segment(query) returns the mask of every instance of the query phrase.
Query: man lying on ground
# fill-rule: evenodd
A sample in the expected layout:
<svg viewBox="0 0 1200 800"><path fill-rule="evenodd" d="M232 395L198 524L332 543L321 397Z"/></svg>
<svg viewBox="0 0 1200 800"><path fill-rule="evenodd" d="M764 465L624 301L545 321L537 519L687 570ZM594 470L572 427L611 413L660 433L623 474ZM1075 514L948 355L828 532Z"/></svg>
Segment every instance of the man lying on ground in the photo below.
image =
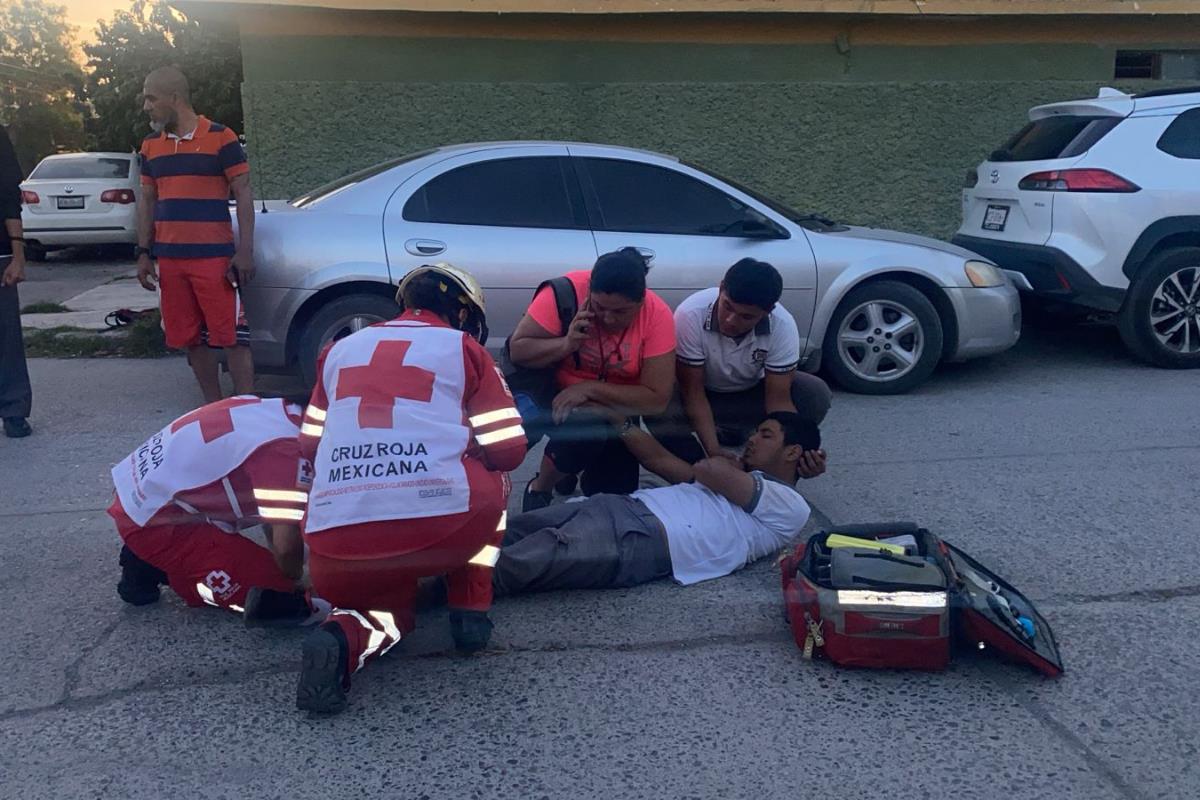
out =
<svg viewBox="0 0 1200 800"><path fill-rule="evenodd" d="M124 543L119 560L122 571L117 594L131 605L146 605L159 600L161 584L169 585L189 607L212 606L247 613L260 624L296 624L315 621L323 616L297 587L303 571L303 549L296 528L303 516L312 477L312 466L302 458L298 438L303 407L280 399L263 399L249 395L229 398L202 407L173 421L112 469L116 497L108 510ZM270 551L239 533L259 524L267 527Z"/></svg>
<svg viewBox="0 0 1200 800"><path fill-rule="evenodd" d="M626 587L669 576L684 585L724 576L785 546L805 524L811 511L795 487L804 453L821 447L818 426L793 412L777 412L767 415L750 438L741 459L726 456L704 459L693 465L669 452L653 437L627 421L613 420L625 445L645 468L675 485L641 490L627 496L600 495L511 517L492 579L497 595L560 589Z"/></svg>

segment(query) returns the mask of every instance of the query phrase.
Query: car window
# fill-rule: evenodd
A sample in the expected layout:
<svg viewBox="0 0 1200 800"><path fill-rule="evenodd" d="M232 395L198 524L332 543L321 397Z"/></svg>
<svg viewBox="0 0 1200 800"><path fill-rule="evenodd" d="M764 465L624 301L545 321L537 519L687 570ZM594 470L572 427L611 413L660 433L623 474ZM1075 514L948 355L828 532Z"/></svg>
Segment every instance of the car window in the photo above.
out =
<svg viewBox="0 0 1200 800"><path fill-rule="evenodd" d="M28 179L59 179L63 180L100 179L128 179L131 167L131 158L114 158L79 157L77 158L58 158L43 160L34 170Z"/></svg>
<svg viewBox="0 0 1200 800"><path fill-rule="evenodd" d="M677 171L653 165L614 159L587 158L582 160L591 181L599 211L598 229L613 231L689 235L718 235L741 236L744 221L761 216L739 201L709 184Z"/></svg>
<svg viewBox="0 0 1200 800"><path fill-rule="evenodd" d="M1200 159L1200 107L1185 112L1179 115L1164 132L1158 141L1157 146L1162 151L1179 158L1192 159Z"/></svg>
<svg viewBox="0 0 1200 800"><path fill-rule="evenodd" d="M410 197L403 210L403 218L408 221L467 225L536 228L581 228L582 218L570 200L572 193L563 157L517 157L479 162L456 168L433 178Z"/></svg>
<svg viewBox="0 0 1200 800"><path fill-rule="evenodd" d="M400 165L416 160L430 154L434 150L424 150L379 163L355 172L325 184L292 200L290 204L297 208L304 208L314 205L339 193L359 183Z"/></svg>
<svg viewBox="0 0 1200 800"><path fill-rule="evenodd" d="M1087 151L1122 121L1122 117L1098 116L1055 116L1032 121L1025 126L1006 143L1003 148L993 153L990 160L999 162L1048 160L1075 157Z"/></svg>

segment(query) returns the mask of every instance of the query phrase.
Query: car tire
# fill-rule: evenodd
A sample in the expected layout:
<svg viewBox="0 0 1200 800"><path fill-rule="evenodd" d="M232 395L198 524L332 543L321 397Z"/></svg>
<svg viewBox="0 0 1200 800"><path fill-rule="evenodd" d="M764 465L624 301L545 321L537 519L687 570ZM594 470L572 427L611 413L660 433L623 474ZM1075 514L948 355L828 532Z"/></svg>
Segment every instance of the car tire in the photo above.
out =
<svg viewBox="0 0 1200 800"><path fill-rule="evenodd" d="M44 262L47 257L47 249L39 244L27 241L24 250L26 260L32 262Z"/></svg>
<svg viewBox="0 0 1200 800"><path fill-rule="evenodd" d="M1128 349L1139 359L1162 368L1183 369L1200 367L1200 247L1182 247L1164 251L1152 257L1140 268L1128 291L1118 319L1119 332Z"/></svg>
<svg viewBox="0 0 1200 800"><path fill-rule="evenodd" d="M839 304L830 321L823 347L823 365L837 383L851 392L876 395L904 393L927 379L940 360L943 343L942 324L936 308L922 292L907 284L884 280L859 286L847 294Z"/></svg>
<svg viewBox="0 0 1200 800"><path fill-rule="evenodd" d="M307 386L312 387L316 382L316 362L322 350L329 342L372 324L392 319L399 313L399 307L393 299L379 294L357 293L336 298L323 306L307 320L300 335L297 356L300 373Z"/></svg>

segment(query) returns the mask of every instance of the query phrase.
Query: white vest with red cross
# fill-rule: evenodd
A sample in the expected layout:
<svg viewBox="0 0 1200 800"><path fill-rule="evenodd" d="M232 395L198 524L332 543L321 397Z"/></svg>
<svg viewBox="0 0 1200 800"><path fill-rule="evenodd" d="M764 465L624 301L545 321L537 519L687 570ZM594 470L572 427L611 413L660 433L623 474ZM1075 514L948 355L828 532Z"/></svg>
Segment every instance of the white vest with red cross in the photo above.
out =
<svg viewBox="0 0 1200 800"><path fill-rule="evenodd" d="M323 431L314 461L315 471L305 527L306 534L359 523L436 517L466 512L470 505L470 486L463 460L472 436L464 408L467 379L462 331L402 318L362 330L335 343L326 354L320 382L328 401Z"/></svg>
<svg viewBox="0 0 1200 800"><path fill-rule="evenodd" d="M289 407L280 399L265 400L251 396L237 396L204 406L177 419L150 438L111 470L115 491L125 514L137 525L144 526L160 511L174 502L177 495L226 479L254 453L268 443L282 439L294 439L298 436L300 407ZM231 502L235 510L239 504L234 498ZM232 495L233 490L227 486L225 491Z"/></svg>

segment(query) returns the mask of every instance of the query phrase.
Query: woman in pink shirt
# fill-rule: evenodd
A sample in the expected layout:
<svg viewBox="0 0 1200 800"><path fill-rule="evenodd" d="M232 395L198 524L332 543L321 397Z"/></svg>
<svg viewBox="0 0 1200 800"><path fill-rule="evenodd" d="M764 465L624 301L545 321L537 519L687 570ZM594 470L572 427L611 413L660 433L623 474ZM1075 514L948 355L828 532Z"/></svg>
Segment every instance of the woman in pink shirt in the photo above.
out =
<svg viewBox="0 0 1200 800"><path fill-rule="evenodd" d="M675 337L673 313L664 301L646 287L647 260L634 248L628 247L600 256L592 270L567 273L576 291L579 309L564 336L556 333L562 329L552 288L544 287L536 296L510 339L511 361L526 368L540 369L555 366L558 390L551 409L543 409L553 420L540 470L528 486L523 501L524 512L550 505L558 481L581 473L583 493L630 493L638 487L638 464L603 417L588 409L597 406L619 409L628 417L662 414L673 392L675 368Z"/></svg>

